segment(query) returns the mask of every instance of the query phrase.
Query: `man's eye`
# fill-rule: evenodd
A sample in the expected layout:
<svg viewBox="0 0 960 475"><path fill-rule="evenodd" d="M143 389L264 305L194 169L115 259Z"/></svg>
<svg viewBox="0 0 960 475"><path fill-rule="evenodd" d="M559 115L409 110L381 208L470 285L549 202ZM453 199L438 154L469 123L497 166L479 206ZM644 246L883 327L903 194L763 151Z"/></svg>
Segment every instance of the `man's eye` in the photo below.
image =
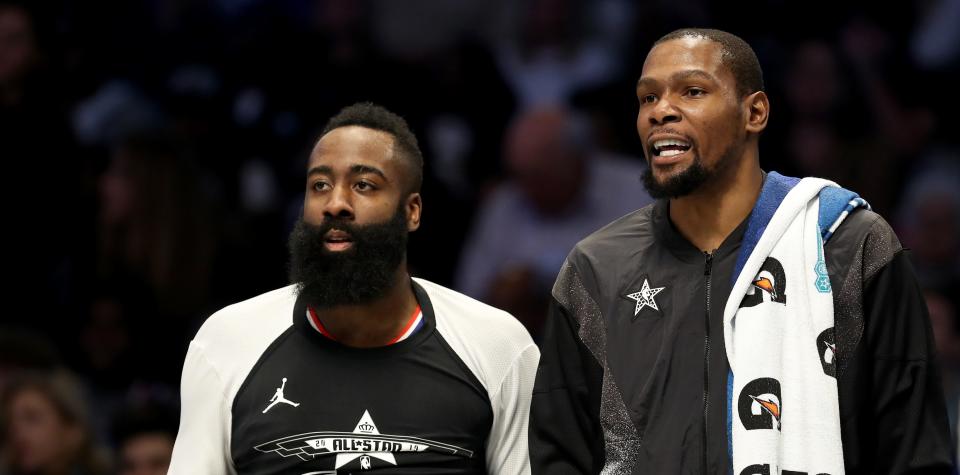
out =
<svg viewBox="0 0 960 475"><path fill-rule="evenodd" d="M360 191L366 191L374 189L373 185L368 182L364 181L360 181L354 186Z"/></svg>
<svg viewBox="0 0 960 475"><path fill-rule="evenodd" d="M647 94L640 97L640 101L642 104L651 103L656 100L656 96L653 94Z"/></svg>
<svg viewBox="0 0 960 475"><path fill-rule="evenodd" d="M688 95L695 97L701 96L706 94L706 91L702 89L698 88L689 88L687 92Z"/></svg>
<svg viewBox="0 0 960 475"><path fill-rule="evenodd" d="M313 190L317 191L321 191L326 189L330 186L325 182L320 181L316 182L312 185Z"/></svg>

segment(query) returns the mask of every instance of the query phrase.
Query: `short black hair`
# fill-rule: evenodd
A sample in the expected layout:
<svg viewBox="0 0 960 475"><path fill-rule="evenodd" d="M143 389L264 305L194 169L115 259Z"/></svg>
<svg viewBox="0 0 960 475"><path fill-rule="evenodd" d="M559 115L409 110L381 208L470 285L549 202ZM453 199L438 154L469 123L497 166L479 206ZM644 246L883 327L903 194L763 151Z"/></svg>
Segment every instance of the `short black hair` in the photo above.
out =
<svg viewBox="0 0 960 475"><path fill-rule="evenodd" d="M692 28L684 28L676 30L665 35L655 42L654 46L672 40L684 38L702 38L710 40L720 45L723 63L729 68L735 79L738 96L742 97L755 92L764 90L763 75L758 59L753 49L741 38L728 32L714 29Z"/></svg>
<svg viewBox="0 0 960 475"><path fill-rule="evenodd" d="M379 105L369 102L362 102L345 107L328 121L320 135L320 139L329 132L337 128L349 126L359 126L388 133L394 137L395 152L400 158L409 161L411 172L411 180L408 193L415 193L420 191L423 179L423 157L416 138L405 120L400 116Z"/></svg>

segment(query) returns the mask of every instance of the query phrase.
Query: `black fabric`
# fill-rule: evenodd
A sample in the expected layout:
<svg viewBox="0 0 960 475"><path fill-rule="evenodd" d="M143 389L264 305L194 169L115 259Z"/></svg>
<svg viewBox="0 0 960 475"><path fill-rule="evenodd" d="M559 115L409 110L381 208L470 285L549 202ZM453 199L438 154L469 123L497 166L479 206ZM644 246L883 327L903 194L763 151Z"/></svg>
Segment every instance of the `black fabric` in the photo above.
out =
<svg viewBox="0 0 960 475"><path fill-rule="evenodd" d="M726 422L726 385L729 368L723 343L722 312L731 288L731 275L745 227L742 223L709 258L678 234L668 219L668 203L663 200L618 220L584 240L572 251L562 272L576 272L602 314L606 361L597 361L589 350L598 343L581 339L579 310L554 303L548 322L531 410L530 447L533 473L598 473L605 463L618 468L611 473L728 473L729 467ZM841 365L839 388L842 436L847 473L950 473L950 440L943 398L935 365L928 319L919 288L889 226L871 211L855 211L825 245L825 257L834 290L838 355ZM608 397L623 399L640 440L631 447L607 447L603 442L622 438L614 429L603 432L601 421L618 418L595 401ZM650 288L664 287L654 297L658 310L645 305L635 317L637 302L626 296L640 290L646 280ZM616 385L603 385L603 367L607 366ZM553 294L574 291L559 284L568 281L560 277Z"/></svg>
<svg viewBox="0 0 960 475"><path fill-rule="evenodd" d="M926 306L911 265L904 251L899 251L866 285L864 295L865 323L863 343L856 348L847 369L839 381L841 424L846 473L952 473L950 456L951 442L939 371L934 356L934 343Z"/></svg>
<svg viewBox="0 0 960 475"><path fill-rule="evenodd" d="M494 418L486 390L437 332L432 305L423 289L412 283L423 313L424 326L409 338L394 345L368 349L348 348L317 333L306 320L306 305L298 300L293 314L294 326L278 338L257 362L234 399L231 450L239 474L305 473L313 470L320 473L459 474L485 473L485 444ZM285 377L283 398L301 406L281 402L264 412ZM389 450L382 450L382 443L423 446L424 451L391 445ZM349 461L336 468L338 449ZM376 457L392 451L393 462Z"/></svg>
<svg viewBox="0 0 960 475"><path fill-rule="evenodd" d="M539 412L535 415L543 423L531 424L529 436L532 441L539 441L537 454L539 463L535 465L538 473L599 473L604 459L596 454L603 454L603 435L599 421L602 369L577 336L578 325L564 308L553 299L551 303L551 318L547 321L545 332L548 336L540 346L541 356L534 391L534 398L549 399L550 404L539 405Z"/></svg>

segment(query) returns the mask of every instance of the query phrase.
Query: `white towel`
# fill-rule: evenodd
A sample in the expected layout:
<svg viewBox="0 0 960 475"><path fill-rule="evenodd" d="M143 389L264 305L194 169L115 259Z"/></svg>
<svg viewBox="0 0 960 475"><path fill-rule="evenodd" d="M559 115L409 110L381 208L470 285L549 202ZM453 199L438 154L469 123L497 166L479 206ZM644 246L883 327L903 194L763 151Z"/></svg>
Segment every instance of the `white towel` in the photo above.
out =
<svg viewBox="0 0 960 475"><path fill-rule="evenodd" d="M729 433L733 473L739 475L767 474L774 475L787 471L836 475L844 472L836 378L833 299L823 253L823 237L828 238L853 207L865 205L862 199L827 180L808 178L798 181L772 173L750 220L762 222L763 207L767 207L768 221L748 225L741 271L736 274L732 291L724 309L724 334L731 375L728 386ZM821 193L827 186L847 194L829 193L828 201L845 200L838 214L835 202L821 210ZM823 224L825 210L831 213L827 225ZM769 190L781 186L780 196ZM751 225L756 235L751 243Z"/></svg>

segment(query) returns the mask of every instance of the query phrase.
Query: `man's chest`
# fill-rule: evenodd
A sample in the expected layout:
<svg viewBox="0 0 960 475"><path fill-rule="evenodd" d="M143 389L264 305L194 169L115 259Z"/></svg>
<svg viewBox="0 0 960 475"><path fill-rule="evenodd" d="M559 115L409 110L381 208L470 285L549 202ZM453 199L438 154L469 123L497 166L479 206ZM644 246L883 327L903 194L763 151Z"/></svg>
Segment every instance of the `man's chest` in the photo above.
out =
<svg viewBox="0 0 960 475"><path fill-rule="evenodd" d="M699 258L680 260L665 252L647 254L617 266L616 271L598 279L597 299L601 314L606 348L606 363L629 405L637 408L660 407L665 404L684 407L701 399L705 365L711 360L723 356L723 309L729 294L730 276L735 256L730 252Z"/></svg>
<svg viewBox="0 0 960 475"><path fill-rule="evenodd" d="M446 473L481 473L484 465L484 444L492 422L490 403L481 385L445 351L425 343L414 352L378 358L332 353L305 346L289 345L277 349L261 361L245 382L234 401L231 446L234 463L239 473L420 473L436 468Z"/></svg>

